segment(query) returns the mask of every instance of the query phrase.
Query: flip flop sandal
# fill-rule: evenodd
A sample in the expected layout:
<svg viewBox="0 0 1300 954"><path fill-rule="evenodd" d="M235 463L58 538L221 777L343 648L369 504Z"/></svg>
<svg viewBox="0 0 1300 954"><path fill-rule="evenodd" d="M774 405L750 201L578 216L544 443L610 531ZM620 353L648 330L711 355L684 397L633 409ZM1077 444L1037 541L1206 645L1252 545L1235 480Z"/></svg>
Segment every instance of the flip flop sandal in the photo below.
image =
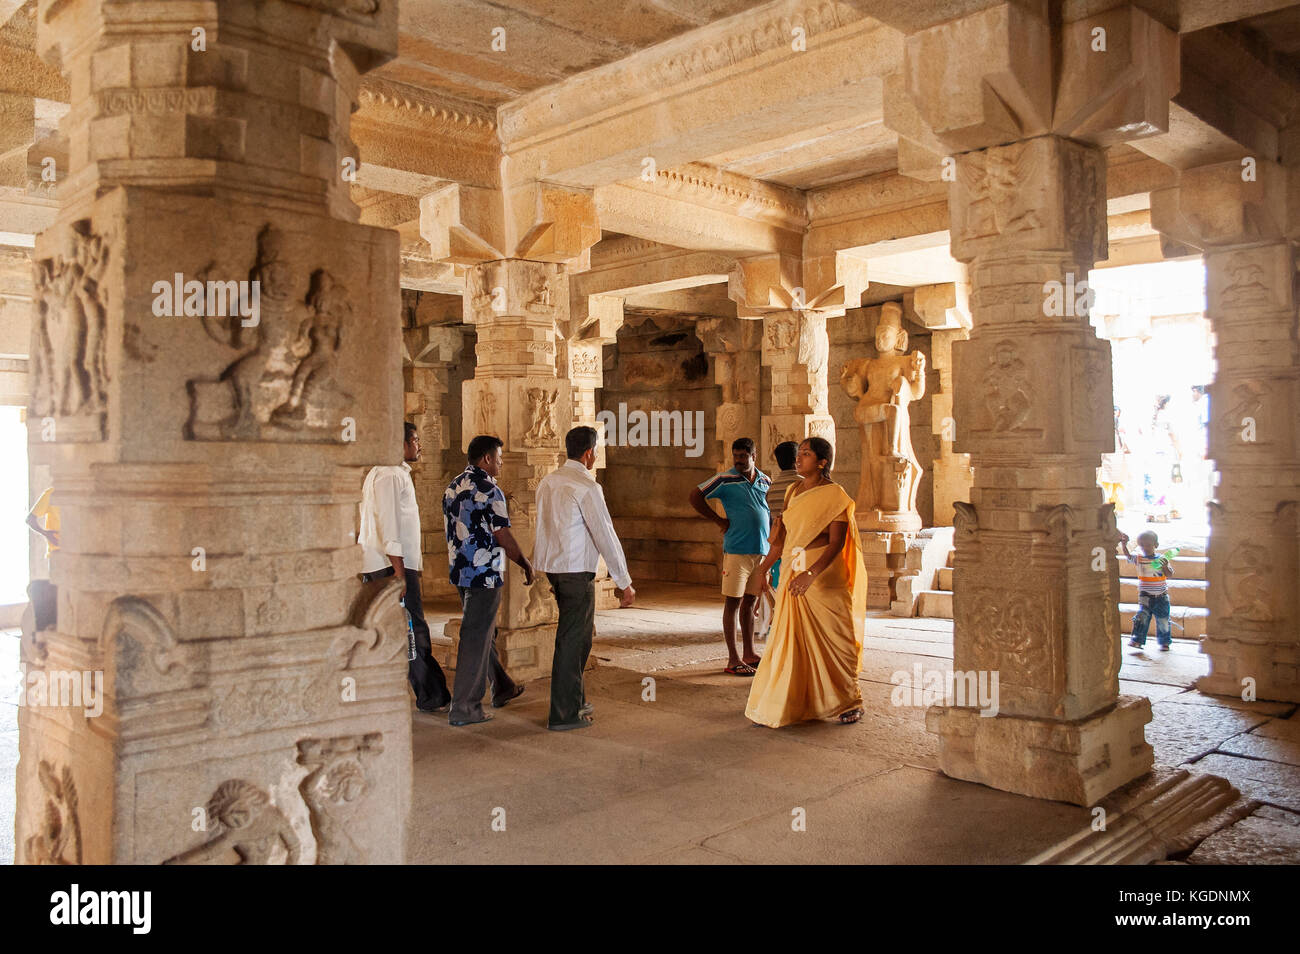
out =
<svg viewBox="0 0 1300 954"><path fill-rule="evenodd" d="M756 673L756 669L748 664L743 663L734 667L728 667L724 669L724 673L736 676L747 677L753 677Z"/></svg>

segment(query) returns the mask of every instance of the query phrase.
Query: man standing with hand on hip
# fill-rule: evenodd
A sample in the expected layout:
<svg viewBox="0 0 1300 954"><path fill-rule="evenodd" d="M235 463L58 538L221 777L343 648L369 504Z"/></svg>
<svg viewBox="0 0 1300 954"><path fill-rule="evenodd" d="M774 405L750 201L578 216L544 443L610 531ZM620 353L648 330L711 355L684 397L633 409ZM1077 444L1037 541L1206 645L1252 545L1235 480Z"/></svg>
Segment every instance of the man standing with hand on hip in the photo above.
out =
<svg viewBox="0 0 1300 954"><path fill-rule="evenodd" d="M599 558L603 556L615 585L621 589L620 609L632 606L635 594L623 551L615 533L600 485L590 473L595 464L598 435L594 428L579 425L568 432L565 438L567 462L540 481L536 494L536 535L534 562L538 571L546 573L555 594L559 613L553 660L548 728L557 732L591 726L592 707L585 700L583 674L594 639L595 588L594 581Z"/></svg>

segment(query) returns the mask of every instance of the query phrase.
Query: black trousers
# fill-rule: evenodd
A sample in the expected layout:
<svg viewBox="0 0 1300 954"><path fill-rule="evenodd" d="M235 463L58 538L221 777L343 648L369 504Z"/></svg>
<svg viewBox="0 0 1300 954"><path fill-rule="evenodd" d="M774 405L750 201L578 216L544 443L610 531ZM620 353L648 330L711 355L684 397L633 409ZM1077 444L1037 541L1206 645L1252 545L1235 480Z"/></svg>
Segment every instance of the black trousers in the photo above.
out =
<svg viewBox="0 0 1300 954"><path fill-rule="evenodd" d="M487 684L491 684L494 703L513 698L517 685L502 667L496 647L497 615L504 592L504 587L488 588L458 587L462 602L463 613L457 655L453 700L449 718L454 721L471 721L482 717L482 701Z"/></svg>
<svg viewBox="0 0 1300 954"><path fill-rule="evenodd" d="M595 602L594 573L547 573L555 595L559 613L552 669L549 723L553 725L576 722L579 718L579 709L585 703L584 670L591 651L594 634L594 618Z"/></svg>
<svg viewBox="0 0 1300 954"><path fill-rule="evenodd" d="M419 572L407 568L405 572L406 588L405 606L412 619L416 651L416 658L408 663L408 677L417 699L417 707L421 709L434 709L448 704L452 698L444 673L432 653L429 627L424 615Z"/></svg>
<svg viewBox="0 0 1300 954"><path fill-rule="evenodd" d="M451 698L444 673L432 653L429 627L424 615L419 571L407 569L405 573L406 591L404 605L411 617L416 653L416 658L408 662L408 679L416 695L417 707L423 710L435 709L448 704ZM363 580L370 586L382 587L396 574L392 567L363 576Z"/></svg>

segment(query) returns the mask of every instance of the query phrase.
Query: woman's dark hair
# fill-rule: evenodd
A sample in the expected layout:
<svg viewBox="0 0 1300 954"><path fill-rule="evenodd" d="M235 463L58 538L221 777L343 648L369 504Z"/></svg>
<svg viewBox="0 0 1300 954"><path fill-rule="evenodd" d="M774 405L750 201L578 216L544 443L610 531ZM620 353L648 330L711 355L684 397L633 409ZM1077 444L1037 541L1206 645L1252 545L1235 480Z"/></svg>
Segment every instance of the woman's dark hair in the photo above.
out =
<svg viewBox="0 0 1300 954"><path fill-rule="evenodd" d="M804 442L809 445L809 449L816 455L819 461L825 461L826 465L821 472L826 478L830 479L833 464L834 452L832 445L822 437L807 437Z"/></svg>

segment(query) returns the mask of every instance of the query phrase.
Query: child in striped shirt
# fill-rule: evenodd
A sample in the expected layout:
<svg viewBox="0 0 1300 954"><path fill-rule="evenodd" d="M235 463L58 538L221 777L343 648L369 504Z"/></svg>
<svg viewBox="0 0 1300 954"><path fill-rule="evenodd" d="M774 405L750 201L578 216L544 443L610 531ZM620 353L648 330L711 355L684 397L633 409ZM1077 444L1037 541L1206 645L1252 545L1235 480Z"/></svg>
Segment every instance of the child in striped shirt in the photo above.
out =
<svg viewBox="0 0 1300 954"><path fill-rule="evenodd" d="M1151 618L1155 618L1157 639L1162 653L1171 650L1170 602L1168 595L1168 580L1174 576L1170 558L1157 555L1158 537L1153 531L1140 533L1137 539L1139 554L1130 553L1128 548L1129 536L1121 533L1120 539L1124 554L1130 562L1137 567L1139 584L1139 612L1134 616L1132 635L1128 645L1140 649L1144 647Z"/></svg>

